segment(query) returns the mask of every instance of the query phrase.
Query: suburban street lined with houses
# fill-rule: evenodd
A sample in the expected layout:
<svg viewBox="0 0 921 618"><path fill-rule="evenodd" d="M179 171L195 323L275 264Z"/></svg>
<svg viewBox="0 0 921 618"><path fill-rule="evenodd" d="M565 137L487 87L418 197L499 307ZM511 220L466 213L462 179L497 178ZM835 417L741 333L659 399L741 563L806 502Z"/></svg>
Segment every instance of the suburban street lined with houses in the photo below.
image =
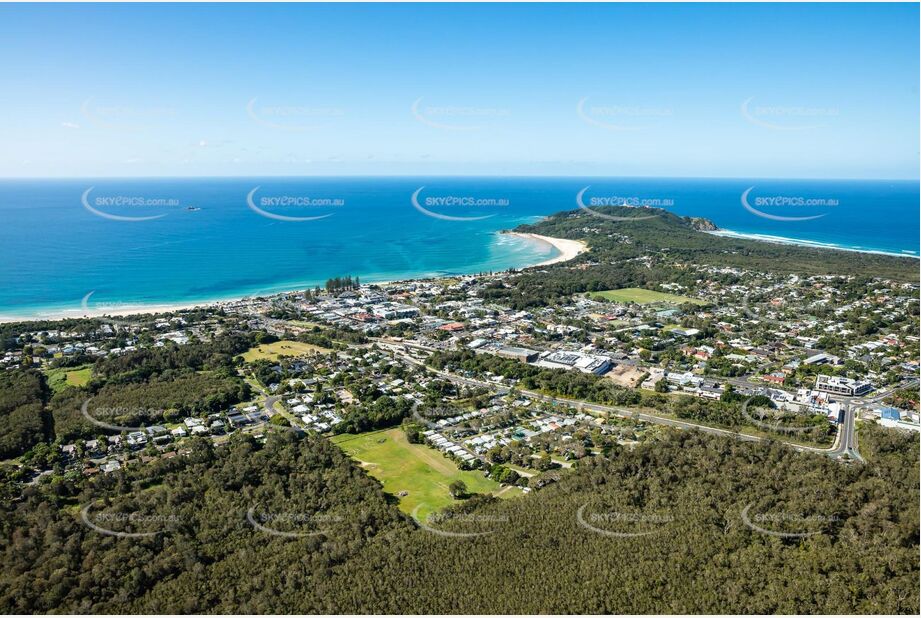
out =
<svg viewBox="0 0 921 618"><path fill-rule="evenodd" d="M238 372L253 388L256 398L206 416L166 423L108 438L109 444L61 445L73 465L79 465L74 453L88 451L87 473L113 471L135 458L137 449L155 446L161 450L190 436L211 435L221 443L238 429L260 437L279 428L330 435L373 426L363 419L378 396L410 405L410 416L431 432L423 439L462 466L490 466L518 449L531 454L513 456L526 463L544 451L566 465L610 440L633 445L654 428L694 431L746 441L773 441L845 461L860 462L857 422L875 422L902 430L918 431L918 411L891 405L918 386L917 337L911 330L918 317L909 311L917 286L878 281L871 305L864 296L829 309L827 301L840 295L835 277L780 278L756 306L752 287L719 282L740 275L732 269L701 269L698 291L671 283L656 290L629 289L575 296L552 307L522 310L483 300L484 292L502 282L498 274L311 291L221 303L221 311L278 341L245 354ZM35 334L46 341L47 357L32 353L32 363L42 366L57 356L117 357L134 351L141 343L129 322L104 325L98 343L86 344L63 333ZM181 345L215 336L213 324L175 318L155 322L154 346ZM895 326L854 339L854 326L843 316L859 308L881 314ZM604 391L592 398L559 392L570 383ZM454 385L456 392L431 392L434 379ZM8 352L0 364L22 363L22 353ZM455 408L444 417L432 416L431 407ZM543 383L560 386L528 387L528 374ZM742 403L742 416L726 417L726 411ZM807 305L812 317L792 305ZM750 400L758 418L745 411ZM708 417L710 407L722 414Z"/></svg>

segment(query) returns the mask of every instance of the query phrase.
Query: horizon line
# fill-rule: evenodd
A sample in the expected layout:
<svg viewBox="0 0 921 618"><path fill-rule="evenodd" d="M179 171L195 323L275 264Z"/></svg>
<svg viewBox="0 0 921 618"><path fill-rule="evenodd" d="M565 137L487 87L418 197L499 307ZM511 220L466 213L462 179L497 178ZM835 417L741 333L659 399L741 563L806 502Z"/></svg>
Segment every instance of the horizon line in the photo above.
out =
<svg viewBox="0 0 921 618"><path fill-rule="evenodd" d="M198 179L237 179L272 178L304 179L315 178L361 178L365 179L436 178L480 178L501 179L532 178L555 179L668 179L695 180L742 180L781 181L786 180L880 182L894 181L901 182L921 182L921 177L839 177L775 176L764 177L752 176L683 176L661 175L640 175L554 174L510 174L504 175L492 174L339 174L262 174L240 175L165 175L109 176L86 175L80 176L8 176L0 175L0 181L17 180L155 180Z"/></svg>

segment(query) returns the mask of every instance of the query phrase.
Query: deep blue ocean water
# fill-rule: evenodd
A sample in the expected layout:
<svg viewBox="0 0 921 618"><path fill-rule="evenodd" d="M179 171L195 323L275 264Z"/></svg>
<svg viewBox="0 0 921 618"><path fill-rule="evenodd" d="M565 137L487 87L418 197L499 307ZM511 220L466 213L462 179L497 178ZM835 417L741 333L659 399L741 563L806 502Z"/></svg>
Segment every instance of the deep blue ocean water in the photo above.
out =
<svg viewBox="0 0 921 618"><path fill-rule="evenodd" d="M727 231L914 256L919 253L919 185L917 181L807 181L723 179L497 178L341 178L0 180L0 315L34 315L65 310L81 316L81 303L90 308L212 300L321 285L329 277L351 274L370 282L420 276L492 271L538 263L556 254L547 246L495 233L559 211L577 208L577 195L586 208L617 202L658 205L678 214L707 217Z"/></svg>

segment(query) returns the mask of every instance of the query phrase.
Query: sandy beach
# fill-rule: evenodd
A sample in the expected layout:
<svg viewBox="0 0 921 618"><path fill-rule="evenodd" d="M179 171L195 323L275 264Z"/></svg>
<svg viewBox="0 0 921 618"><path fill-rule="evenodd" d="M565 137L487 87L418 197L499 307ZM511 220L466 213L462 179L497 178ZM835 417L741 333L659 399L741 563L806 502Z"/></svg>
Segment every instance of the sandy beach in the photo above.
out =
<svg viewBox="0 0 921 618"><path fill-rule="evenodd" d="M217 308L222 305L239 301L256 296L266 296L299 291L301 290L290 290L243 297L228 298L210 301L154 304L149 305L137 304L125 304L116 306L106 305L96 307L90 306L56 310L51 309L32 315L0 315L0 323L87 318L98 317L113 317L167 313L196 308ZM587 244L581 241L557 238L528 233L506 232L510 234L534 242L549 244L559 251L559 255L539 263L521 267L526 268L544 266L567 261L588 250ZM373 282L378 285L386 285L400 280Z"/></svg>
<svg viewBox="0 0 921 618"><path fill-rule="evenodd" d="M507 234L514 236L548 244L560 251L560 255L531 266L544 266L567 261L572 259L589 249L585 242L576 240L556 238L530 233L507 232Z"/></svg>
<svg viewBox="0 0 921 618"><path fill-rule="evenodd" d="M132 305L123 305L116 308L112 307L64 309L50 309L31 315L0 315L0 323L21 322L49 320L77 319L99 317L113 317L167 313L183 310L208 307L212 308L229 301L225 300L189 303L161 304L146 305L142 304Z"/></svg>
<svg viewBox="0 0 921 618"><path fill-rule="evenodd" d="M731 230L720 229L704 232L717 236L745 239L775 244L790 245L821 249L843 251L899 257L919 259L919 255L913 252L897 252L863 248L842 246L832 243L826 243L815 241L801 240L784 237L762 234L736 232Z"/></svg>

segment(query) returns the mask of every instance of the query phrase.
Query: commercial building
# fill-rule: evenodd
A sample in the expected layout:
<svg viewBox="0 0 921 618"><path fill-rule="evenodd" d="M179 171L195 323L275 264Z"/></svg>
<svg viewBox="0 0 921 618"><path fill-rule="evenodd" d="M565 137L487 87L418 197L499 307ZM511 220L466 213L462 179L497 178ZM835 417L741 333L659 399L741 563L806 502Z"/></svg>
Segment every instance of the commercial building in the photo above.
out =
<svg viewBox="0 0 921 618"><path fill-rule="evenodd" d="M536 364L539 366L549 368L576 369L585 373L593 373L597 375L602 375L613 366L609 358L602 356L583 354L579 352L556 351L547 355Z"/></svg>
<svg viewBox="0 0 921 618"><path fill-rule="evenodd" d="M539 352L530 349L510 346L501 346L496 349L495 354L504 358L509 358L525 362L534 362L539 356Z"/></svg>
<svg viewBox="0 0 921 618"><path fill-rule="evenodd" d="M847 396L859 396L871 391L873 387L869 382L863 381L859 381L847 378L823 375L817 375L815 389L817 390Z"/></svg>
<svg viewBox="0 0 921 618"><path fill-rule="evenodd" d="M373 315L387 320L398 319L402 319L415 317L420 314L419 309L413 306L388 302L377 305L371 307Z"/></svg>
<svg viewBox="0 0 921 618"><path fill-rule="evenodd" d="M913 431L917 431L921 432L921 426L917 421L917 415L911 419L911 413L904 413L896 408L888 407L884 407L878 410L880 416L879 423L885 427Z"/></svg>

